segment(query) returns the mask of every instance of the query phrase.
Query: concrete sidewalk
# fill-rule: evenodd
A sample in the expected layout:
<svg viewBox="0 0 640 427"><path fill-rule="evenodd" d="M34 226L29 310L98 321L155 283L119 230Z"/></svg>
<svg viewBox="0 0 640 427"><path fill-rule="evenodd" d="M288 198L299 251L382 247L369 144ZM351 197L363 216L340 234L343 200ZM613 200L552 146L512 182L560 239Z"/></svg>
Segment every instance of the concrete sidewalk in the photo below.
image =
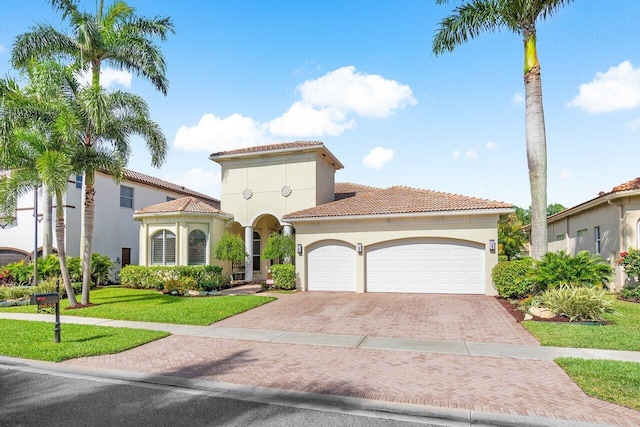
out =
<svg viewBox="0 0 640 427"><path fill-rule="evenodd" d="M279 343L349 348L452 354L474 356L504 357L514 359L543 360L553 360L559 357L567 357L636 362L640 363L640 352L593 349L587 348L574 348L514 345L495 343L463 342L405 339L371 336L282 331L278 330L218 327L214 325L200 326L117 320L71 316L61 316L61 324L68 323L131 328L165 331L175 335ZM0 319L9 319L54 322L54 315L45 314L0 313Z"/></svg>

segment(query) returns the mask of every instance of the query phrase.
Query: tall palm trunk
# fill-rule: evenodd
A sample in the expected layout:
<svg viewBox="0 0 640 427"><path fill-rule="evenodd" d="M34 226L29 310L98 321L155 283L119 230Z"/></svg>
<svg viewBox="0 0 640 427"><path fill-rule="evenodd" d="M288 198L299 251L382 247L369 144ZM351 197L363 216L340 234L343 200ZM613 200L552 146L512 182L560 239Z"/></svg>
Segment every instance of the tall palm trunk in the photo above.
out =
<svg viewBox="0 0 640 427"><path fill-rule="evenodd" d="M526 144L530 186L532 204L531 205L532 230L531 241L531 256L535 259L541 259L548 249L547 232L546 210L547 202L547 159L546 138L543 105L540 67L537 57L535 28L529 31L525 31L525 73L524 77L525 91L525 122Z"/></svg>
<svg viewBox="0 0 640 427"><path fill-rule="evenodd" d="M82 285L82 305L90 304L91 267L91 262L92 244L94 225L95 203L95 171L86 169L83 182L84 186L82 201L82 210L81 215L83 219L82 228Z"/></svg>
<svg viewBox="0 0 640 427"><path fill-rule="evenodd" d="M53 250L52 225L52 199L50 195L46 184L44 183L42 184L43 202L43 206L42 210L43 216L42 224L43 234L43 258L51 254Z"/></svg>
<svg viewBox="0 0 640 427"><path fill-rule="evenodd" d="M76 306L77 302L74 291L72 286L68 269L66 262L65 235L64 207L63 202L62 193L58 192L56 195L56 235L58 254L62 278L70 307Z"/></svg>

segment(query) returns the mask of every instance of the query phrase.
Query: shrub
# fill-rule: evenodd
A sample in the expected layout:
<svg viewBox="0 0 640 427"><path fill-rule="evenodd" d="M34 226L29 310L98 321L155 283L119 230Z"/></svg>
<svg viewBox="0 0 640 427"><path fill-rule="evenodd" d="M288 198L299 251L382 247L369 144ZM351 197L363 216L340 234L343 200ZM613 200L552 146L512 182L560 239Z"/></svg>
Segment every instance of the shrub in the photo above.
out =
<svg viewBox="0 0 640 427"><path fill-rule="evenodd" d="M167 278L166 271L172 267L156 266L127 265L120 270L120 281L122 286L127 288L146 289L162 289Z"/></svg>
<svg viewBox="0 0 640 427"><path fill-rule="evenodd" d="M8 272L11 277L14 284L17 285L27 285L31 283L33 276L33 268L31 264L24 261L25 260L20 260L20 261L9 264L5 266L5 270Z"/></svg>
<svg viewBox="0 0 640 427"><path fill-rule="evenodd" d="M281 264L279 265L274 265L270 267L274 283L273 287L278 289L291 290L296 288L295 279L295 266L288 264Z"/></svg>
<svg viewBox="0 0 640 427"><path fill-rule="evenodd" d="M38 261L38 270L39 278L44 280L48 279L52 277L58 277L61 273L58 255L54 254L51 254L43 259Z"/></svg>
<svg viewBox="0 0 640 427"><path fill-rule="evenodd" d="M276 233L272 233L268 238L261 258L269 260L277 260L282 262L295 256L295 239L289 235Z"/></svg>
<svg viewBox="0 0 640 427"><path fill-rule="evenodd" d="M56 282L59 281L60 287L60 297L65 299L66 295L66 290L63 283L61 277L52 277L48 279L41 282L34 288L34 292L38 293L55 292L56 290ZM82 292L82 282L72 282L72 287L74 290L74 292Z"/></svg>
<svg viewBox="0 0 640 427"><path fill-rule="evenodd" d="M31 294L35 292L35 288L30 286L0 286L0 300L15 300L30 296Z"/></svg>
<svg viewBox="0 0 640 427"><path fill-rule="evenodd" d="M0 286L9 286L13 284L13 279L11 275L8 270L4 269L0 272Z"/></svg>
<svg viewBox="0 0 640 427"><path fill-rule="evenodd" d="M175 284L185 278L192 279L196 284L192 290L199 290L204 291L219 290L227 286L229 282L229 278L223 274L221 266L211 265L185 266L148 266L128 265L120 270L120 282L123 287L143 289L152 289L165 290L165 283L172 282L172 286L179 286Z"/></svg>
<svg viewBox="0 0 640 427"><path fill-rule="evenodd" d="M636 285L634 286L629 286L625 287L620 291L619 296L623 298L631 301L640 302L640 285Z"/></svg>
<svg viewBox="0 0 640 427"><path fill-rule="evenodd" d="M554 289L550 289L543 294L540 299L542 305L558 316L563 316L568 317L570 321L602 321L605 313L614 311L610 306L611 302L606 299L604 290L597 289L578 286L565 286Z"/></svg>
<svg viewBox="0 0 640 427"><path fill-rule="evenodd" d="M111 269L115 266L108 255L101 255L97 253L92 253L91 258L91 281L93 284L98 286L102 284L106 283L110 280L111 276Z"/></svg>
<svg viewBox="0 0 640 427"><path fill-rule="evenodd" d="M562 251L553 253L551 252L545 254L541 260L537 261L533 273L537 292L543 292L549 289L555 289L564 285L592 287L598 285L606 285L612 276L612 271L606 260L598 255L593 255L586 251L580 251L573 257Z"/></svg>
<svg viewBox="0 0 640 427"><path fill-rule="evenodd" d="M163 293L171 293L175 291L182 296L187 290L197 290L197 283L195 279L191 277L179 277L181 278L170 279L164 283Z"/></svg>
<svg viewBox="0 0 640 427"><path fill-rule="evenodd" d="M523 298L531 292L532 283L529 276L532 268L532 261L528 259L503 262L496 265L492 272L492 278L494 286L502 298Z"/></svg>
<svg viewBox="0 0 640 427"><path fill-rule="evenodd" d="M621 252L619 257L616 262L616 264L622 266L628 278L637 283L640 279L640 250L629 248L629 250L625 252Z"/></svg>

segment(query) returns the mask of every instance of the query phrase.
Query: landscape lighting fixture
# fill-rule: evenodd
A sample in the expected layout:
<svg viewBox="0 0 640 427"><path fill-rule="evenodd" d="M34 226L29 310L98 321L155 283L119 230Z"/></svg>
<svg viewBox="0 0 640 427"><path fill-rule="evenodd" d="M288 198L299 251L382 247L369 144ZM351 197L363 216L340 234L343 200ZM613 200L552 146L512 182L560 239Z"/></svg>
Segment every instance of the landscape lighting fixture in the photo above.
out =
<svg viewBox="0 0 640 427"><path fill-rule="evenodd" d="M363 252L363 247L362 243L357 243L356 246L356 250L358 254L362 254Z"/></svg>

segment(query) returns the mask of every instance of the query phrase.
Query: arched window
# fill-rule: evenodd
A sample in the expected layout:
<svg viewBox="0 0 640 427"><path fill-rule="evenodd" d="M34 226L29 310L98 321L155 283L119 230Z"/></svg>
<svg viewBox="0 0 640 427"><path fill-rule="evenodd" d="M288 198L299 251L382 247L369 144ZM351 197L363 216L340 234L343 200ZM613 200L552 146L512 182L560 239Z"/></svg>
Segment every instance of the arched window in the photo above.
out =
<svg viewBox="0 0 640 427"><path fill-rule="evenodd" d="M252 253L253 259L253 271L257 272L261 272L261 243L260 234L257 232L253 232L253 249Z"/></svg>
<svg viewBox="0 0 640 427"><path fill-rule="evenodd" d="M188 245L188 265L202 265L206 263L206 236L204 232L200 230L194 230L189 234Z"/></svg>
<svg viewBox="0 0 640 427"><path fill-rule="evenodd" d="M176 261L176 238L175 234L167 230L161 230L154 234L151 239L151 263L155 265L175 265Z"/></svg>

